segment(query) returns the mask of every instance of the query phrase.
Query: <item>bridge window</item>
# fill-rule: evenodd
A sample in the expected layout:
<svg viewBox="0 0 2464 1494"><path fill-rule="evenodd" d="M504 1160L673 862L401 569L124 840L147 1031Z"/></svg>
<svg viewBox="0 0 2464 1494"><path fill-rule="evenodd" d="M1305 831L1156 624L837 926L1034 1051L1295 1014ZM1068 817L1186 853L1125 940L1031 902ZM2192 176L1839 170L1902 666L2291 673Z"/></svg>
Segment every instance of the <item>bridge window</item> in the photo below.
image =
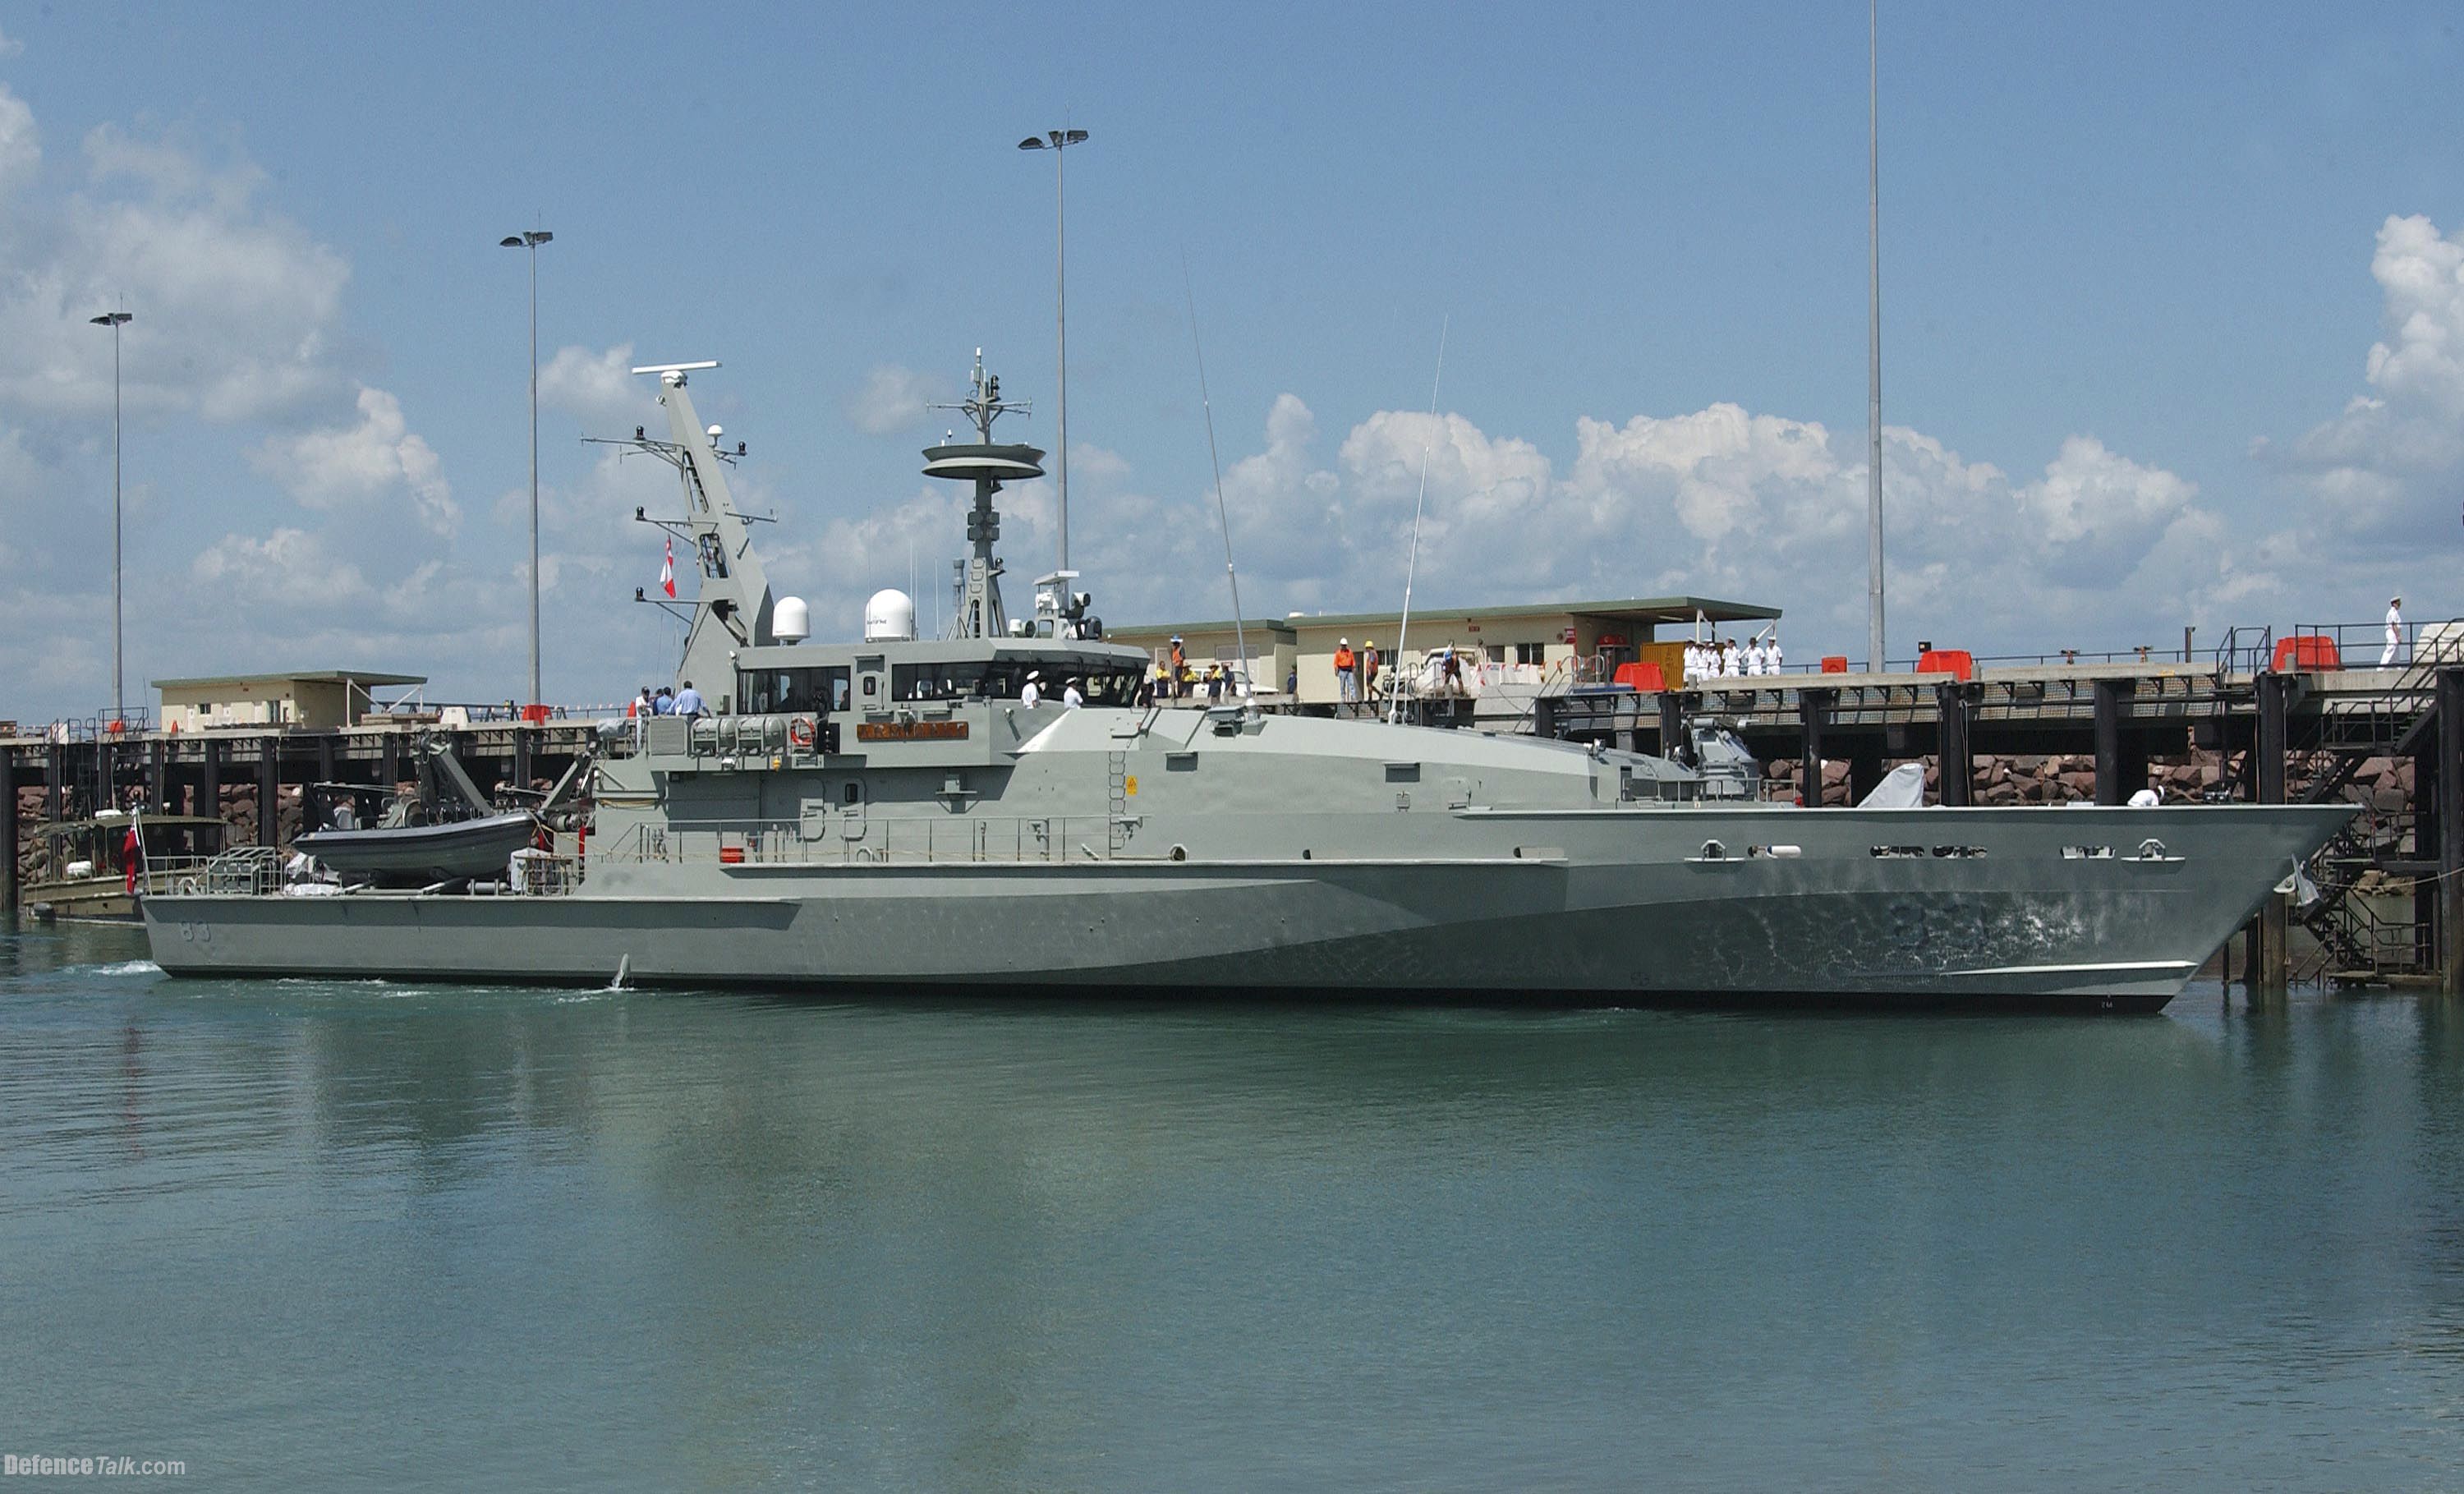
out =
<svg viewBox="0 0 2464 1494"><path fill-rule="evenodd" d="M850 678L847 666L780 670L739 670L737 696L746 714L818 714L848 710Z"/></svg>

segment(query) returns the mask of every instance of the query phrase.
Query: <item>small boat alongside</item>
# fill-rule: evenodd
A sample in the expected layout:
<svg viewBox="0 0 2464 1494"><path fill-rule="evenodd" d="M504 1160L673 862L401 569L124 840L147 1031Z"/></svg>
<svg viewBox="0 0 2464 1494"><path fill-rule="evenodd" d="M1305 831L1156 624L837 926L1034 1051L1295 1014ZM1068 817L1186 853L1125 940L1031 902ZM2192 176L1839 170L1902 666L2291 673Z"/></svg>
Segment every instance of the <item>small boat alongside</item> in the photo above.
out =
<svg viewBox="0 0 2464 1494"><path fill-rule="evenodd" d="M229 827L220 820L205 817L106 810L93 817L49 825L38 831L29 878L21 892L27 907L38 918L125 921L136 919L138 888L145 868L212 856L222 850Z"/></svg>
<svg viewBox="0 0 2464 1494"><path fill-rule="evenodd" d="M384 887L417 887L453 881L502 877L516 853L533 846L539 822L525 809L451 822L358 829L328 828L296 837L293 848L313 858L319 866L348 880L364 879Z"/></svg>

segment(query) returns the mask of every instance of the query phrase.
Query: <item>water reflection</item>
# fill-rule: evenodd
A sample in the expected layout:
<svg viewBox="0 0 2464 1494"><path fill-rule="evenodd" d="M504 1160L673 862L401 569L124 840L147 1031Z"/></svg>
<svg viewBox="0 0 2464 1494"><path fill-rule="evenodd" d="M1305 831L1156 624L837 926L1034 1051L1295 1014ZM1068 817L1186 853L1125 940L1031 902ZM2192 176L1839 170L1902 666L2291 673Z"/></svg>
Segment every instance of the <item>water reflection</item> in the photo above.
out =
<svg viewBox="0 0 2464 1494"><path fill-rule="evenodd" d="M2200 992L2156 1021L846 1000L301 983L174 983L128 970L126 935L57 933L0 943L0 1251L22 1278L0 1302L0 1333L75 1373L0 1382L0 1421L73 1440L126 1443L131 1429L245 1483L297 1477L346 1452L372 1483L407 1466L517 1484L803 1483L1080 1486L1686 1482L1718 1479L1891 1484L2412 1483L2452 1459L2464 1231L2457 1012L2436 1000L2307 1000L2254 1011Z"/></svg>

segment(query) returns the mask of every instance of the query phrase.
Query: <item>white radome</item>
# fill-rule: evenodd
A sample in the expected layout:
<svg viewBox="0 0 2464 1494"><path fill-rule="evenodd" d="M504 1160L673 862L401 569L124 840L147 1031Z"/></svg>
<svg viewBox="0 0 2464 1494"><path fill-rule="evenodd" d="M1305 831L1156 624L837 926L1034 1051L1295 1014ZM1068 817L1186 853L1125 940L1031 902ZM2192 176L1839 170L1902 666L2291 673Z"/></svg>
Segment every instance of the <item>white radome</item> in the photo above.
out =
<svg viewBox="0 0 2464 1494"><path fill-rule="evenodd" d="M799 643L810 636L808 604L803 599L791 596L780 599L773 610L772 633L780 643Z"/></svg>
<svg viewBox="0 0 2464 1494"><path fill-rule="evenodd" d="M867 603L864 617L864 638L866 642L904 642L915 639L915 610L913 602L907 594L894 588L886 588L875 593Z"/></svg>

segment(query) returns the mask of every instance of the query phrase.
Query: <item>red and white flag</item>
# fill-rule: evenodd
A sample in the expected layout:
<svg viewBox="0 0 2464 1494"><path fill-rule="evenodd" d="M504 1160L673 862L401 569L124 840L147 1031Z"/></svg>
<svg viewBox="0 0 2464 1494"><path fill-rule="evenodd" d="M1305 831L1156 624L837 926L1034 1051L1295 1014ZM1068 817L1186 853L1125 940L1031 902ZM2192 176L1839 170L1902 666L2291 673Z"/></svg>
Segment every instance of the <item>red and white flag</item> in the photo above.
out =
<svg viewBox="0 0 2464 1494"><path fill-rule="evenodd" d="M662 588L668 598L674 599L677 594L674 579L672 536L667 541L660 581Z"/></svg>

